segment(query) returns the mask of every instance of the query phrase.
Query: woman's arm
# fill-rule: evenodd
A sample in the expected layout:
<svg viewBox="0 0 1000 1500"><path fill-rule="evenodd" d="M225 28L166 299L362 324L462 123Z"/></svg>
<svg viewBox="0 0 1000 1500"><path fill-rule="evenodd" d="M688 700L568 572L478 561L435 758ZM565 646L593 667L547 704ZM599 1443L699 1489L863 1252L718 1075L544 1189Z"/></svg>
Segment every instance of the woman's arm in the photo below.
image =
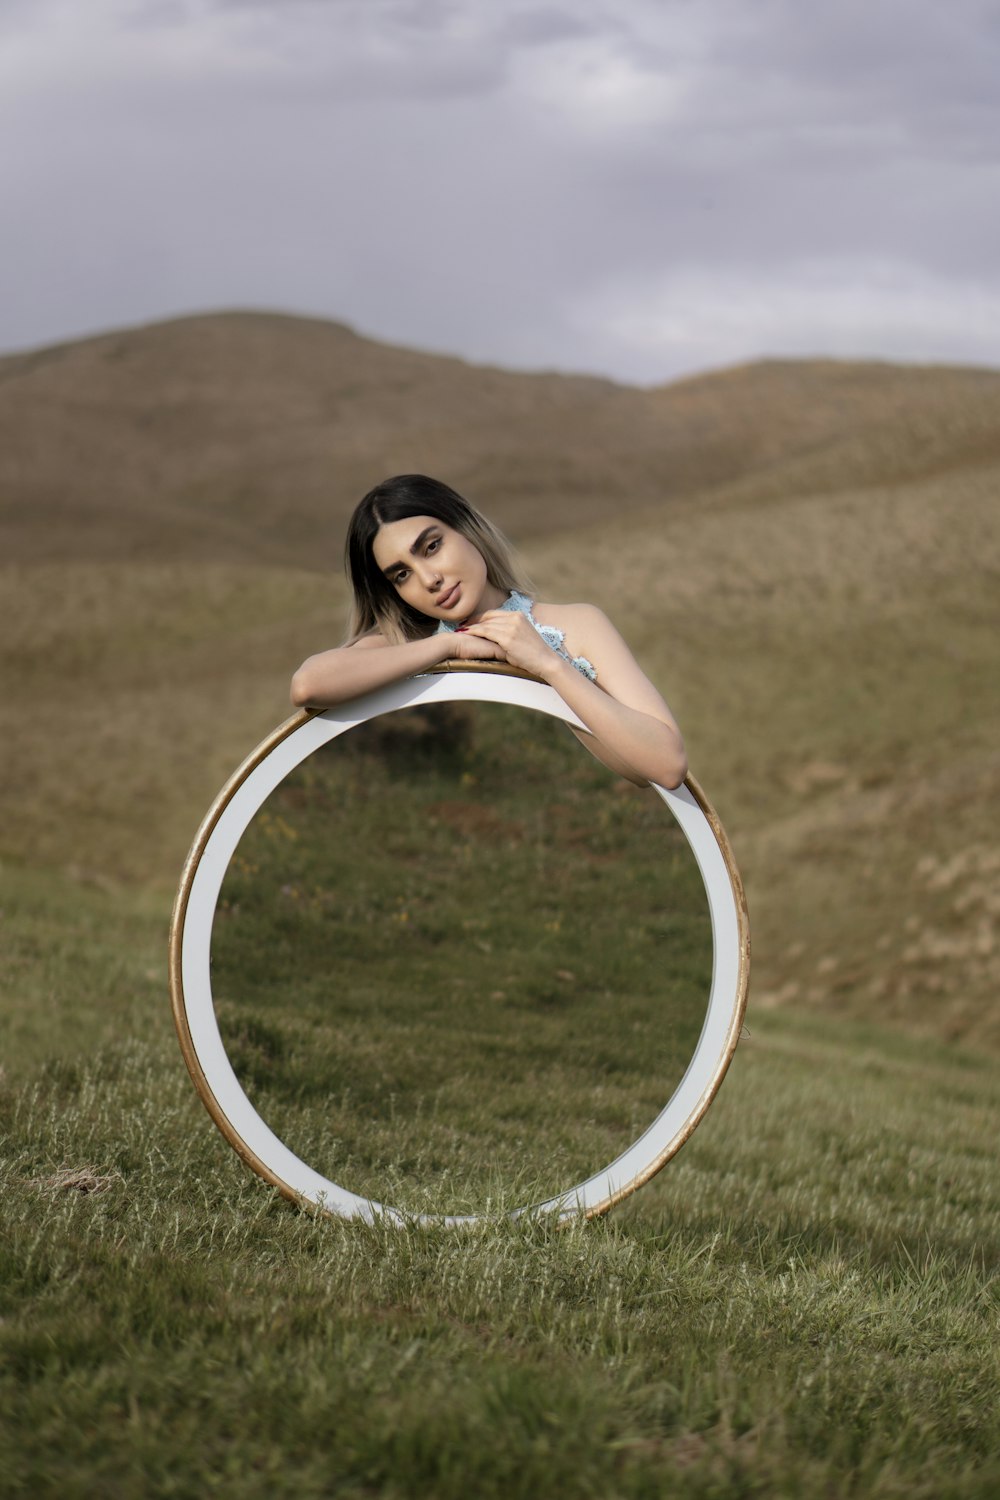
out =
<svg viewBox="0 0 1000 1500"><path fill-rule="evenodd" d="M522 613L491 611L467 630L467 635L478 634L501 645L508 660L542 678L552 686L598 740L591 752L615 770L640 784L652 781L669 788L679 786L687 772L687 758L680 730L664 700L637 664L624 639L601 611L590 605L576 605L559 611L575 651L587 657L597 669L598 683L588 680L572 663L550 648Z"/></svg>
<svg viewBox="0 0 1000 1500"><path fill-rule="evenodd" d="M291 701L297 707L325 708L361 695L398 680L424 672L450 658L477 659L502 659L503 652L488 641L473 642L467 637L444 632L398 645L388 644L380 634L371 634L346 647L337 648L309 657L294 674L291 685Z"/></svg>
<svg viewBox="0 0 1000 1500"><path fill-rule="evenodd" d="M649 786L649 780L641 776L626 762L620 756L616 756L610 749L591 732L581 730L572 725L567 725L568 730L591 756L620 777L644 788Z"/></svg>

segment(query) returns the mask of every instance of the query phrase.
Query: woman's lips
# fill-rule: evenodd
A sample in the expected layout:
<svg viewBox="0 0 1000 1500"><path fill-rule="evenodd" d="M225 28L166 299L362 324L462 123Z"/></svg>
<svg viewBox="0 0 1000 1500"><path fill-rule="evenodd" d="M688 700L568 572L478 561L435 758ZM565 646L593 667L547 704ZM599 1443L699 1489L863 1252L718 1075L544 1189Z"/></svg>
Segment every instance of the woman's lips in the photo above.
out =
<svg viewBox="0 0 1000 1500"><path fill-rule="evenodd" d="M460 584L456 584L449 589L445 594L438 596L436 603L438 608L450 608L457 600L460 590Z"/></svg>

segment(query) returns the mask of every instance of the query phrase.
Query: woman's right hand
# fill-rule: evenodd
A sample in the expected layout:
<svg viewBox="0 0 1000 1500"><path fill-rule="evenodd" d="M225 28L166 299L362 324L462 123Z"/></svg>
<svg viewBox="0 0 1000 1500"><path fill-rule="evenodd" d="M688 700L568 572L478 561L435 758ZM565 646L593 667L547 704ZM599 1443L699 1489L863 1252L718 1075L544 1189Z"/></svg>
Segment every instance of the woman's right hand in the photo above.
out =
<svg viewBox="0 0 1000 1500"><path fill-rule="evenodd" d="M470 661L481 660L489 660L506 661L506 656L502 648L494 642L457 629L449 638L450 650L449 655L451 659Z"/></svg>

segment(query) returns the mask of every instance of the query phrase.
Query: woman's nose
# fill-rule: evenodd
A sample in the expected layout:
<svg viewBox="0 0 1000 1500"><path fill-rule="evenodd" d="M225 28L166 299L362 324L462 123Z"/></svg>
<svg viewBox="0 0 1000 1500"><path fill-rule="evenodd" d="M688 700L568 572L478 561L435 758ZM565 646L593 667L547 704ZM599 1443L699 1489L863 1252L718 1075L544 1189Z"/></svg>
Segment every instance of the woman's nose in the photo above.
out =
<svg viewBox="0 0 1000 1500"><path fill-rule="evenodd" d="M442 575L440 570L431 560L427 560L421 565L419 575L423 584L428 590L433 591L439 586L442 580Z"/></svg>

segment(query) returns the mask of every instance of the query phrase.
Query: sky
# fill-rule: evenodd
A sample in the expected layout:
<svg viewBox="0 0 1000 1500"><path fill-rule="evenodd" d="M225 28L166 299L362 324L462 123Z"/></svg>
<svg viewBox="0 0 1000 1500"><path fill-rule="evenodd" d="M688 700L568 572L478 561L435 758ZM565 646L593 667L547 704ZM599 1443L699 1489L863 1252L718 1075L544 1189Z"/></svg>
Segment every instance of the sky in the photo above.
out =
<svg viewBox="0 0 1000 1500"><path fill-rule="evenodd" d="M333 318L377 339L518 369L581 370L643 385L765 356L823 355L1000 366L1000 0L465 0L0 0L0 352L182 314L252 307Z"/></svg>

